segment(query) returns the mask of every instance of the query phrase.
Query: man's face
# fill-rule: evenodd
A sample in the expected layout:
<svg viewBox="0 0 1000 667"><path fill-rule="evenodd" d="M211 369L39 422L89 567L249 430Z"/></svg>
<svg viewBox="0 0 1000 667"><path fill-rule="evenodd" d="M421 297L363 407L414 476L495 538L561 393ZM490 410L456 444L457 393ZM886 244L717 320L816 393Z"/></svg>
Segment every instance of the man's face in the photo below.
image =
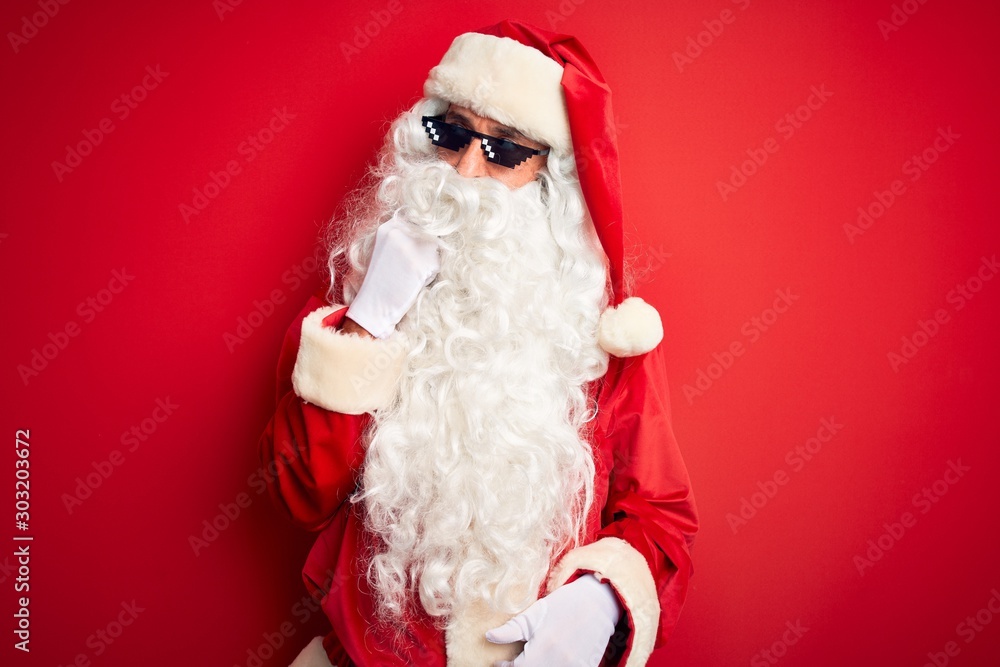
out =
<svg viewBox="0 0 1000 667"><path fill-rule="evenodd" d="M455 167L459 174L468 178L483 177L490 177L500 181L513 190L535 180L538 171L547 163L547 155L533 155L512 169L505 166L487 161L478 140L474 140L457 152L440 147L436 148L440 159ZM445 117L444 121L478 132L500 138L505 138L524 146L536 149L543 149L547 147L528 138L516 130L491 119L477 114L467 107L451 104Z"/></svg>

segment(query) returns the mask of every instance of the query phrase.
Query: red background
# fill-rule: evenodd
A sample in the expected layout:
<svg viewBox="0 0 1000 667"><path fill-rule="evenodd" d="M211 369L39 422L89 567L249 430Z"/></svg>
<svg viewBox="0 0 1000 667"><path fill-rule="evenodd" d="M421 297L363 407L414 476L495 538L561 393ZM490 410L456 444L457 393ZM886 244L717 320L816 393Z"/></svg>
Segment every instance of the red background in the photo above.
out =
<svg viewBox="0 0 1000 667"><path fill-rule="evenodd" d="M285 665L326 620L294 609L305 593L298 572L312 537L293 528L258 491L256 442L273 406L273 374L285 327L320 281L315 271L297 284L293 270L313 253L318 230L363 172L391 119L419 95L423 79L456 34L511 16L577 35L591 51L614 90L636 291L659 308L665 322L675 430L691 472L702 518L693 588L673 640L651 665L923 665L937 652L938 664L993 665L1000 654L1000 618L970 634L958 625L981 610L1000 583L998 524L997 332L1000 280L990 280L959 310L948 295L1000 249L993 203L997 187L996 3L907 1L908 21L885 36L878 25L895 11L891 2L613 2L385 3L244 2L221 16L210 0L149 7L144 3L68 3L35 32L23 27L40 5L18 0L0 10L0 29L32 37L0 48L4 95L0 260L4 307L3 431L10 444L17 428L31 429L31 655L13 651L13 546L0 553L1 663L68 665L81 653L94 664L244 665L282 622L294 633L264 665ZM0 539L13 545L14 454L9 443L0 457ZM724 201L716 184L771 137L779 149ZM60 182L52 166L106 118L115 128ZM896 180L906 189L864 233L850 239L844 228ZM197 556L188 539L239 497L251 501ZM231 161L240 171L187 223L179 209ZM888 357L941 308L948 319L895 371ZM932 146L940 127L959 136L914 182L903 163ZM112 473L69 513L64 496L118 450ZM824 417L843 425L801 468L785 455L815 436ZM239 345L223 338L277 289L282 300ZM142 83L148 65L167 74L124 119L113 102ZM287 107L288 121L251 162L239 146ZM69 322L80 328L35 376L19 373ZM109 646L96 638L133 599L142 612ZM943 478L951 460L969 468L954 484L939 481L932 505L913 497ZM155 431L131 451L121 436L144 422ZM786 288L797 298L776 320L766 311ZM797 109L805 120L787 137L774 124ZM814 110L800 110L815 85L832 94ZM898 539L883 533L907 511L915 520ZM882 536L883 555L860 573L858 562ZM121 269L134 277L120 293L102 292ZM700 396L686 391L701 371L716 377ZM151 420L159 398L178 406L161 424ZM759 505L751 519L734 524L744 498ZM679 68L672 55L687 48L697 56ZM713 367L737 341L744 354ZM110 298L100 312L87 310L87 298Z"/></svg>

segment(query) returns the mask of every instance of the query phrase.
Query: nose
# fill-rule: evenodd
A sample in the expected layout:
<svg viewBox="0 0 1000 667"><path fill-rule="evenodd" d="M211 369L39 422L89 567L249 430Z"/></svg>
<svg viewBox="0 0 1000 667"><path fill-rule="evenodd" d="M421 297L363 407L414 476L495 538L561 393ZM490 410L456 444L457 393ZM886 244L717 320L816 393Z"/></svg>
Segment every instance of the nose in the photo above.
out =
<svg viewBox="0 0 1000 667"><path fill-rule="evenodd" d="M481 146L481 141L477 136L459 152L458 161L454 166L460 175L471 178L485 176L487 175L487 162Z"/></svg>

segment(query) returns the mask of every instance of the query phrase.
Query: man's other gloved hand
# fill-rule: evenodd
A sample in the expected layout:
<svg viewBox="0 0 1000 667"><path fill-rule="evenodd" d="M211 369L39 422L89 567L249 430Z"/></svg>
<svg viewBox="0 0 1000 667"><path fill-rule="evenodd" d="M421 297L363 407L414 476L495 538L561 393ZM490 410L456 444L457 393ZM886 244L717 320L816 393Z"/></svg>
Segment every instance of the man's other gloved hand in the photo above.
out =
<svg viewBox="0 0 1000 667"><path fill-rule="evenodd" d="M372 256L364 281L345 315L378 338L386 338L415 302L420 291L434 279L440 267L437 240L424 237L415 226L395 216L378 227Z"/></svg>
<svg viewBox="0 0 1000 667"><path fill-rule="evenodd" d="M616 594L609 584L600 582L593 574L588 574L558 588L503 625L486 633L486 638L494 643L526 642L523 652L512 661L497 661L494 667L547 667L584 665L590 667L598 666L623 611Z"/></svg>

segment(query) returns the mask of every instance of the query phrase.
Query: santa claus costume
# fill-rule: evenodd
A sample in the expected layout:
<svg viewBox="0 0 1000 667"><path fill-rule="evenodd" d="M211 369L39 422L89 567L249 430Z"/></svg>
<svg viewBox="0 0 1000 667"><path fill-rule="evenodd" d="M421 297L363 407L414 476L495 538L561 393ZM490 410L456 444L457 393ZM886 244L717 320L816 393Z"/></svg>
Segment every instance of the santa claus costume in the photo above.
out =
<svg viewBox="0 0 1000 667"><path fill-rule="evenodd" d="M590 577L613 597L621 615L608 642L566 664L643 665L674 630L692 575L690 550L698 524L689 478L672 430L659 315L639 298L625 298L621 188L610 91L589 55L575 38L506 21L457 38L424 84L424 98L394 122L369 203L348 225L332 255L330 289L311 298L287 331L277 370L277 408L260 441L261 463L276 472L268 488L273 499L300 526L319 533L302 572L306 587L320 599L333 631L306 646L293 665L414 665L485 666L514 659L532 640L510 629L531 624L521 612ZM487 178L465 179L435 157L433 124L452 103L516 129L551 150L537 181L513 191ZM441 257L435 270L395 326L373 339L340 331L350 303L358 303L382 232L395 225Z"/></svg>

